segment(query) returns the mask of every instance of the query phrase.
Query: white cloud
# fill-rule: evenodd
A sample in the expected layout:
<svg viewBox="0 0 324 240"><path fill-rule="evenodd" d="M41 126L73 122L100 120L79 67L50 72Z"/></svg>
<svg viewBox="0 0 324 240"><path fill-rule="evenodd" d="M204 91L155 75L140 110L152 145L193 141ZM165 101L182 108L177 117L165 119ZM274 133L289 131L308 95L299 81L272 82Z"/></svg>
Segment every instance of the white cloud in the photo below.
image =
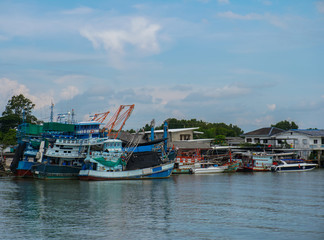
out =
<svg viewBox="0 0 324 240"><path fill-rule="evenodd" d="M267 6L271 6L272 4L272 2L267 0L264 0L263 3L263 4Z"/></svg>
<svg viewBox="0 0 324 240"><path fill-rule="evenodd" d="M268 104L267 107L270 111L274 111L276 108L276 104Z"/></svg>
<svg viewBox="0 0 324 240"><path fill-rule="evenodd" d="M29 93L29 91L25 85L21 84L20 85L17 81L11 80L7 78L0 78L0 86L2 86L0 89L0 101L1 103L5 102L11 98L12 96L21 94L28 95Z"/></svg>
<svg viewBox="0 0 324 240"><path fill-rule="evenodd" d="M266 127L271 125L274 121L274 117L269 115L265 116L258 118L255 119L254 122L255 125L261 127Z"/></svg>
<svg viewBox="0 0 324 240"><path fill-rule="evenodd" d="M226 11L228 12L221 12L217 14L218 17L231 19L238 20L262 20L268 22L273 25L281 28L285 28L286 26L286 25L282 19L277 16L266 13L265 14L251 13L244 15L238 14L231 11Z"/></svg>
<svg viewBox="0 0 324 240"><path fill-rule="evenodd" d="M71 10L67 10L62 12L63 14L72 15L88 14L93 12L94 10L92 8L86 7L79 7Z"/></svg>
<svg viewBox="0 0 324 240"><path fill-rule="evenodd" d="M224 4L229 4L230 3L229 0L216 0L219 2L217 3Z"/></svg>
<svg viewBox="0 0 324 240"><path fill-rule="evenodd" d="M114 28L104 29L96 29L95 27L91 26L82 29L80 32L81 35L86 38L92 43L94 48L104 48L107 52L114 66L118 67L122 61L122 57L127 54L125 50L128 46L132 47L140 54L156 54L160 52L160 47L158 42L158 38L157 34L161 27L160 25L152 23L147 19L142 17L136 17L129 19L128 25L124 26L120 24L119 28L113 29Z"/></svg>
<svg viewBox="0 0 324 240"><path fill-rule="evenodd" d="M4 109L5 105L6 105L8 100L13 96L17 95L22 94L27 98L31 100L35 105L35 109L39 109L49 105L52 98L52 96L51 91L34 95L30 94L30 91L25 85L21 84L14 80L11 80L7 78L1 78L0 81L0 86L6 86L0 88L0 105L1 109Z"/></svg>
<svg viewBox="0 0 324 240"><path fill-rule="evenodd" d="M65 75L53 81L57 84L65 84L63 85L70 84L77 84L81 82L79 81L84 81L86 78L86 76L80 75L74 74L76 75L70 74L72 75Z"/></svg>
<svg viewBox="0 0 324 240"><path fill-rule="evenodd" d="M316 6L317 10L321 13L324 13L324 1L318 1L320 2L316 2Z"/></svg>
<svg viewBox="0 0 324 240"><path fill-rule="evenodd" d="M79 94L80 94L80 93L79 89L75 86L70 85L70 86L65 87L67 88L62 89L60 96L62 99L63 100L69 100L73 98Z"/></svg>
<svg viewBox="0 0 324 240"><path fill-rule="evenodd" d="M248 15L242 15L234 13L231 11L229 11L225 12L217 13L218 17L234 19L243 20L259 20L263 18L262 15L254 13L246 14Z"/></svg>

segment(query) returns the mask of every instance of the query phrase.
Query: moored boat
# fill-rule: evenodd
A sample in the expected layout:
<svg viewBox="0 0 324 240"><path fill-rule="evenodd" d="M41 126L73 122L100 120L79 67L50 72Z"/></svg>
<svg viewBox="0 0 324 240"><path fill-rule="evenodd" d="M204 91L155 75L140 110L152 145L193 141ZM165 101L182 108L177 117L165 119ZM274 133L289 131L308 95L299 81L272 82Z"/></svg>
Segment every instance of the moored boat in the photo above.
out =
<svg viewBox="0 0 324 240"><path fill-rule="evenodd" d="M203 159L200 149L191 149L185 150L187 149L181 149L183 150L178 150L175 159L175 166L173 170L173 174L187 174L191 173L191 169L195 167L195 165L200 164L200 163Z"/></svg>
<svg viewBox="0 0 324 240"><path fill-rule="evenodd" d="M312 163L308 163L301 159L283 159L278 162L275 162L275 164L271 166L271 171L276 172L299 172L308 171L312 170L318 166L317 164Z"/></svg>
<svg viewBox="0 0 324 240"><path fill-rule="evenodd" d="M107 139L98 151L91 150L93 149L89 145L88 153L83 166L79 173L79 180L134 180L145 179L168 178L171 174L175 163L169 162L167 157L162 160L158 152L154 151L139 152L135 153L131 152L130 153L123 151L121 141L117 139Z"/></svg>
<svg viewBox="0 0 324 240"><path fill-rule="evenodd" d="M200 163L198 167L196 166L191 169L191 172L194 174L208 174L221 173L225 172L228 168L228 165L218 166L217 164L213 163Z"/></svg>
<svg viewBox="0 0 324 240"><path fill-rule="evenodd" d="M270 171L271 167L273 163L274 157L273 155L262 154L256 155L258 154L254 154L250 160L249 162L245 163L244 167L244 171L259 171L263 172L266 171Z"/></svg>
<svg viewBox="0 0 324 240"><path fill-rule="evenodd" d="M238 169L240 165L240 161L238 160L233 160L229 162L223 165L223 166L227 166L227 170L226 168L224 172L231 173L236 172Z"/></svg>
<svg viewBox="0 0 324 240"><path fill-rule="evenodd" d="M93 144L97 145L101 144L109 138L106 137L104 138L91 138L87 139L71 138L59 138L53 143L48 148L41 161L36 164L32 166L32 171L34 178L47 179L78 179L78 174L82 167L84 160L86 157L86 150L89 144Z"/></svg>
<svg viewBox="0 0 324 240"><path fill-rule="evenodd" d="M174 166L174 163L165 163L167 164L163 164L156 166L147 168L132 170L109 171L90 169L81 170L79 174L79 179L82 180L137 180L152 179L167 178L171 176L172 170Z"/></svg>

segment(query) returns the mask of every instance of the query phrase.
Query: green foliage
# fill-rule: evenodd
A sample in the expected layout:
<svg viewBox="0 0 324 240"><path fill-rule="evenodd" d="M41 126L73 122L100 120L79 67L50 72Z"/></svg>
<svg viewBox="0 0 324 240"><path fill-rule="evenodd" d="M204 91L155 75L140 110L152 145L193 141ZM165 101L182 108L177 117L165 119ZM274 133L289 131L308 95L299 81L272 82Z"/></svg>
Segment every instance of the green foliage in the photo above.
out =
<svg viewBox="0 0 324 240"><path fill-rule="evenodd" d="M8 132L4 133L5 132L0 132L0 145L2 148L3 151L7 146L16 145L17 143L16 134L16 130L14 129L9 129Z"/></svg>
<svg viewBox="0 0 324 240"><path fill-rule="evenodd" d="M286 120L282 121L281 121L275 124L276 125L271 125L271 127L274 127L279 128L284 130L297 129L298 129L298 125L294 122L292 121L290 122Z"/></svg>
<svg viewBox="0 0 324 240"><path fill-rule="evenodd" d="M13 114L1 117L0 118L0 131L4 133L8 132L10 130L8 129L12 129L18 126L21 120L19 116L14 114Z"/></svg>
<svg viewBox="0 0 324 240"><path fill-rule="evenodd" d="M32 111L35 106L35 105L32 101L27 98L22 94L16 96L14 96L9 100L6 106L5 110L2 114L2 116L6 116L15 115L19 116L22 119L25 114L26 122L31 123L37 123L37 119L36 117L32 115Z"/></svg>
<svg viewBox="0 0 324 240"><path fill-rule="evenodd" d="M198 131L203 132L203 134L200 134L196 137L203 138L216 138L217 136L234 137L240 136L243 132L240 128L235 125L229 124L231 125L227 125L224 123L211 123L205 122L201 120L192 119L190 120L178 120L174 118L171 118L167 120L169 129L180 128L184 128L199 127ZM161 126L156 128L157 129L163 129L163 123Z"/></svg>
<svg viewBox="0 0 324 240"><path fill-rule="evenodd" d="M218 145L222 145L226 144L226 136L222 135L217 135L215 138L214 143Z"/></svg>
<svg viewBox="0 0 324 240"><path fill-rule="evenodd" d="M14 145L17 143L16 134L16 130L14 129L10 129L8 132L3 134L2 142L5 144L9 145L7 146Z"/></svg>
<svg viewBox="0 0 324 240"><path fill-rule="evenodd" d="M36 106L27 98L25 98L21 93L20 95L14 96L9 100L5 108L5 110L2 114L2 116L0 119L0 129L2 132L6 132L10 129L17 127L23 120L23 115L25 118L25 122L34 124L38 122L36 117L32 115L32 109Z"/></svg>

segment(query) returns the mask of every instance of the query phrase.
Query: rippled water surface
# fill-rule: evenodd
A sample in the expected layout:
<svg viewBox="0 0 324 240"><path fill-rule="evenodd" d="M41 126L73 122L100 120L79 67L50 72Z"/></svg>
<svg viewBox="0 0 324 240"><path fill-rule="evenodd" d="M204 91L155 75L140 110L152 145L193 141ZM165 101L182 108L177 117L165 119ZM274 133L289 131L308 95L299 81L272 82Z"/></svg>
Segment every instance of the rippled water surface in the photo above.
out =
<svg viewBox="0 0 324 240"><path fill-rule="evenodd" d="M173 175L170 179L138 181L89 182L79 181L69 181L19 180L12 178L0 178L0 239L153 239L313 239L324 239L324 169L317 169L311 172L293 173L250 173L220 174L202 176L196 175Z"/></svg>

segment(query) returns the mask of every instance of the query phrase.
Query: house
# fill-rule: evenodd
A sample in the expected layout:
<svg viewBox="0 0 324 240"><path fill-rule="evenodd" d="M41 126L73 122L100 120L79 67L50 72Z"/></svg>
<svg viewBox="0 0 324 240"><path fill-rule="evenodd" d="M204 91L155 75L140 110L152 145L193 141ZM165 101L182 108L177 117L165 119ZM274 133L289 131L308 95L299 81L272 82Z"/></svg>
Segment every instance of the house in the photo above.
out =
<svg viewBox="0 0 324 240"><path fill-rule="evenodd" d="M308 130L289 130L284 132L278 133L274 136L277 140L279 144L289 144L290 148L293 149L298 152L301 157L307 159L311 155L309 154L314 153L318 160L319 159L320 159L323 154L324 148L324 130L310 129Z"/></svg>
<svg viewBox="0 0 324 240"><path fill-rule="evenodd" d="M195 134L202 134L202 132L194 131L200 128L196 127L192 127L194 128L184 128L172 129L168 129L168 136L169 142L182 141L189 140L193 140ZM154 130L155 139L163 138L164 129L160 130ZM150 135L151 133L151 131L147 131L146 130L145 135Z"/></svg>
<svg viewBox="0 0 324 240"><path fill-rule="evenodd" d="M275 135L279 133L285 132L286 131L275 127L268 127L259 129L246 133L242 134L241 137L244 137L244 141L247 143L256 144L260 144L276 146L277 145L277 141L275 137L272 137Z"/></svg>

